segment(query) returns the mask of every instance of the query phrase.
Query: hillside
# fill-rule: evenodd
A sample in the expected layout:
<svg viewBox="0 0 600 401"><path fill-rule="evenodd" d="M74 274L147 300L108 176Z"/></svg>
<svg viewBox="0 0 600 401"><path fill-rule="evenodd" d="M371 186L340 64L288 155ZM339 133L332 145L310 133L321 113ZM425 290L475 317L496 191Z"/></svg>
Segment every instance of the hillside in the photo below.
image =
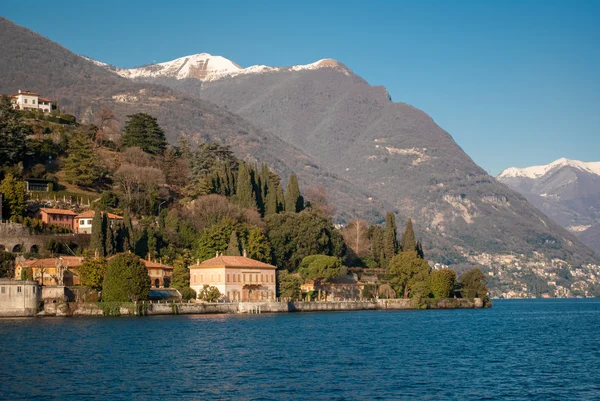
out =
<svg viewBox="0 0 600 401"><path fill-rule="evenodd" d="M313 68L288 67L284 68L268 67L258 72L253 67L203 80L190 75L176 76L158 73L150 66L144 67L153 74L145 74L136 69L135 81L160 83L190 94L196 94L245 118L264 130L292 144L311 157L321 166L359 187L371 197L393 205L402 218L413 217L428 249L453 261L466 260L470 253L490 252L497 253L542 251L550 256L577 261L593 260L593 254L572 235L547 218L521 196L499 183L474 163L444 130L439 127L427 114L407 104L392 102L385 88L371 86L340 63L332 62L327 64L312 63ZM347 221L353 215L347 214L340 216ZM123 70L117 70L120 75L129 75Z"/></svg>
<svg viewBox="0 0 600 401"><path fill-rule="evenodd" d="M229 145L238 157L252 161L260 160L268 163L271 168L286 178L293 172L297 172L302 183L323 183L335 198L347 205L352 205L359 213L377 219L381 210L388 210L391 206L375 199L369 201L366 194L348 181L341 179L294 146L259 128L240 117L207 101L162 86L144 83L136 83L121 77L94 62L73 53L56 43L0 17L0 52L2 56L0 60L0 93L10 94L20 89L34 89L45 96L57 101L62 111L73 114L82 122L93 121L94 113L104 106L114 110L122 124L130 113L145 112L155 116L165 131L169 141L174 144L181 134L189 137L193 144L212 141Z"/></svg>

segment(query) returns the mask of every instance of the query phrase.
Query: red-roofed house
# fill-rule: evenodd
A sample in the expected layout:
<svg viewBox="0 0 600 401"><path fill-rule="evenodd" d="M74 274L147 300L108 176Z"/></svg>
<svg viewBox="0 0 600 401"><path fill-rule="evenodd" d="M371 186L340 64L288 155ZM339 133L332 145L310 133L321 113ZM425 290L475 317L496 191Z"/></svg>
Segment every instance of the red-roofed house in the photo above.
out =
<svg viewBox="0 0 600 401"><path fill-rule="evenodd" d="M49 99L41 97L36 93L29 91L21 91L19 88L18 93L11 95L11 101L15 109L22 110L39 110L45 112L50 112L52 109L52 103Z"/></svg>
<svg viewBox="0 0 600 401"><path fill-rule="evenodd" d="M48 224L53 224L58 225L74 230L74 224L75 216L78 214L70 210L62 209L44 208L40 208L35 214L35 218L39 219Z"/></svg>
<svg viewBox="0 0 600 401"><path fill-rule="evenodd" d="M228 301L254 301L275 299L276 293L276 267L272 265L241 256L226 256L220 255L189 267L190 271L190 286L198 293L203 289L204 285L216 286Z"/></svg>
<svg viewBox="0 0 600 401"><path fill-rule="evenodd" d="M33 279L42 285L62 285L71 286L80 284L79 273L79 268L83 262L82 257L70 256L63 256L55 258L35 259L27 260L17 263L15 267L15 278L20 280L22 269L30 269L32 273Z"/></svg>
<svg viewBox="0 0 600 401"><path fill-rule="evenodd" d="M151 286L155 288L168 288L170 287L172 272L173 274L173 267L154 261L141 259L148 271L151 281Z"/></svg>
<svg viewBox="0 0 600 401"><path fill-rule="evenodd" d="M74 228L74 232L80 233L91 234L92 232L93 219L95 215L95 210L90 210L80 214L75 217ZM111 227L116 223L123 220L123 217L107 212L109 223Z"/></svg>

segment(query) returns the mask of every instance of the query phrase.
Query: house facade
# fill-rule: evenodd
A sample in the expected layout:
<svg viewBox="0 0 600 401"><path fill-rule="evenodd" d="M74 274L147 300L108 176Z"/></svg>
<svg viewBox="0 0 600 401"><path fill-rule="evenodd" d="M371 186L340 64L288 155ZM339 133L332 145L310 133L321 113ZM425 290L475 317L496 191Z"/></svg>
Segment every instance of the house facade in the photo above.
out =
<svg viewBox="0 0 600 401"><path fill-rule="evenodd" d="M171 279L173 272L173 267L171 266L165 265L156 261L146 260L142 259L142 261L146 267L151 281L151 287L156 288L169 288L171 284Z"/></svg>
<svg viewBox="0 0 600 401"><path fill-rule="evenodd" d="M80 214L75 217L74 230L76 233L91 234L92 230L93 221L95 214L95 210L90 210ZM114 227L114 225L123 220L123 217L110 213L106 212L108 217L109 225L110 227ZM100 213L105 213L104 211Z"/></svg>
<svg viewBox="0 0 600 401"><path fill-rule="evenodd" d="M38 110L47 113L51 112L52 108L52 103L49 99L41 97L37 93L29 91L21 91L19 88L18 93L11 95L11 102L14 108L18 110Z"/></svg>
<svg viewBox="0 0 600 401"><path fill-rule="evenodd" d="M0 317L13 317L36 316L38 312L38 305L41 299L38 283L34 281L19 281L7 279L0 279Z"/></svg>
<svg viewBox="0 0 600 401"><path fill-rule="evenodd" d="M74 256L63 256L55 258L33 259L18 262L15 267L15 278L20 280L23 270L31 271L30 276L41 285L48 285L71 286L80 284L79 269L83 263L83 258Z"/></svg>
<svg viewBox="0 0 600 401"><path fill-rule="evenodd" d="M198 293L203 289L205 285L217 287L226 301L251 302L266 300L274 300L276 296L276 267L272 265L242 256L226 256L220 255L189 267L190 271L190 286Z"/></svg>
<svg viewBox="0 0 600 401"><path fill-rule="evenodd" d="M74 230L75 224L75 219L76 213L70 210L63 209L41 208L35 213L35 218L42 220L44 223L57 225L62 226L71 230Z"/></svg>

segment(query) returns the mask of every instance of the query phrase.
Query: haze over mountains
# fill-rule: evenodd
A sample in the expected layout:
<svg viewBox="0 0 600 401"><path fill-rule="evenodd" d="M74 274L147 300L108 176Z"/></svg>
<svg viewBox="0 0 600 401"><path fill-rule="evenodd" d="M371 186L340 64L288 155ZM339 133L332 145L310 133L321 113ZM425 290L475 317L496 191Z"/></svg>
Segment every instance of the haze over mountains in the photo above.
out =
<svg viewBox="0 0 600 401"><path fill-rule="evenodd" d="M329 60L293 67L242 68L227 59L202 54L133 70L123 70L84 58L26 29L0 17L1 93L10 93L19 88L33 90L58 100L62 108L85 120L102 106L111 107L124 122L126 114L142 111L156 116L173 144L181 134L197 141L217 141L230 145L237 155L247 159L264 161L284 176L296 171L304 187L314 183L325 183L338 210L338 222L363 217L372 222L381 221L386 210L397 210L401 221L410 216L416 222L417 235L422 238L429 257L448 262L464 262L470 254L515 252L528 254L537 251L575 263L592 262L596 257L576 237L556 224L516 193L497 181L474 163L444 130L423 112L407 104L392 102L385 88L371 86L341 63Z"/></svg>
<svg viewBox="0 0 600 401"><path fill-rule="evenodd" d="M559 224L577 234L582 241L600 254L600 162L584 162L562 158L546 165L523 168L509 168L500 173L496 178L522 194L532 203Z"/></svg>

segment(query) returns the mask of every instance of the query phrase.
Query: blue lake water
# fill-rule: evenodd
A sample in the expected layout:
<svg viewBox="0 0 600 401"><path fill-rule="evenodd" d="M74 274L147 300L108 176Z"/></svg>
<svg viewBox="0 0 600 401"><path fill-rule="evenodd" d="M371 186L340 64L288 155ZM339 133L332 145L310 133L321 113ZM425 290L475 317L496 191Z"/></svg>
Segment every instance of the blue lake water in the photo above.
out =
<svg viewBox="0 0 600 401"><path fill-rule="evenodd" d="M245 315L90 318L0 319L0 399L30 399L81 400L89 399L184 400L416 400L600 400L600 300L499 300L489 310L461 310L336 312Z"/></svg>

